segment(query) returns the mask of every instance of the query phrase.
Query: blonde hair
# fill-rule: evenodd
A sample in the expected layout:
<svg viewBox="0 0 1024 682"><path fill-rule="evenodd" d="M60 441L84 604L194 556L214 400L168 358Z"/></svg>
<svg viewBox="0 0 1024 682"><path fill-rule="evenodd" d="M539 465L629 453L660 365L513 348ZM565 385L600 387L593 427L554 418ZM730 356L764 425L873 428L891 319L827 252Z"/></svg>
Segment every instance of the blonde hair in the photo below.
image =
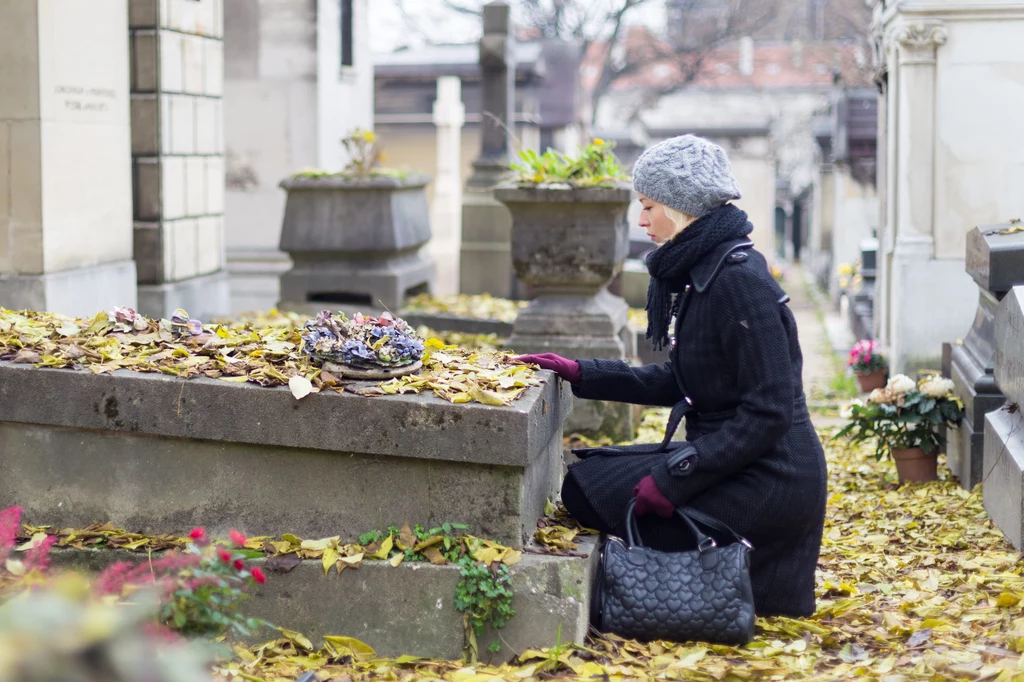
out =
<svg viewBox="0 0 1024 682"><path fill-rule="evenodd" d="M696 219L666 205L663 205L664 214L673 222L676 228L669 240L664 243L666 243L675 237L687 227L691 223Z"/></svg>

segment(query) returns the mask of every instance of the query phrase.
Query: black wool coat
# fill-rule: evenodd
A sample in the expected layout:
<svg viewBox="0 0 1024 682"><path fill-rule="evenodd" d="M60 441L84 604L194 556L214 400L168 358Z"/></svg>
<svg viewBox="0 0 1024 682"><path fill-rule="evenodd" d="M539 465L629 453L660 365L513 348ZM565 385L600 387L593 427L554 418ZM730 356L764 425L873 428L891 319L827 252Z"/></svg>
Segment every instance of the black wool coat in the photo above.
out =
<svg viewBox="0 0 1024 682"><path fill-rule="evenodd" d="M809 616L815 611L814 579L824 525L827 475L823 449L809 418L802 386L802 358L794 316L785 303L788 298L772 276L762 255L741 241L723 244L692 267L683 315L675 320L675 343L668 363L634 367L620 360L581 360L582 380L572 387L579 398L671 407L684 398L674 370L678 370L696 412L686 417L686 439L697 449L697 459L687 475L674 475L666 468L666 454L591 457L570 466L570 474L606 527L600 530L622 536L626 508L637 482L651 473L664 494L676 505L689 505L719 519L752 542L751 573L757 615ZM640 518L641 536L647 545L671 552L694 547L687 528L676 519Z"/></svg>

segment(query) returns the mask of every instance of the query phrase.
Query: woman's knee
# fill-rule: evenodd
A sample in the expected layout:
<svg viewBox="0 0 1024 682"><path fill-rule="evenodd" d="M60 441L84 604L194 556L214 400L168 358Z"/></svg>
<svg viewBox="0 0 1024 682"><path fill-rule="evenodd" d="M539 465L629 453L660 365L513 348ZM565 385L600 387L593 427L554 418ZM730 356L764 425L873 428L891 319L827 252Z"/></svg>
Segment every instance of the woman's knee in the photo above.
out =
<svg viewBox="0 0 1024 682"><path fill-rule="evenodd" d="M561 493L561 499L569 515L576 519L583 526L600 530L604 524L600 517L591 505L579 483L570 471L564 478Z"/></svg>

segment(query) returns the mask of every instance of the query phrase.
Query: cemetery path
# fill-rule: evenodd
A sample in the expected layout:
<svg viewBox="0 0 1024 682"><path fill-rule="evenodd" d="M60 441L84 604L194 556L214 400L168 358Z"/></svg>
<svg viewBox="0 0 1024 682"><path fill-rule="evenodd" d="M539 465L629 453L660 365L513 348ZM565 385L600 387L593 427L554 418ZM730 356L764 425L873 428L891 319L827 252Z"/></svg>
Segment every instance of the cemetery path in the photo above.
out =
<svg viewBox="0 0 1024 682"><path fill-rule="evenodd" d="M818 392L827 390L836 374L832 347L828 338L822 318L823 314L820 303L812 294L812 285L806 279L802 269L793 268L782 286L791 299L789 305L796 320L804 359L803 374L805 392L810 396Z"/></svg>

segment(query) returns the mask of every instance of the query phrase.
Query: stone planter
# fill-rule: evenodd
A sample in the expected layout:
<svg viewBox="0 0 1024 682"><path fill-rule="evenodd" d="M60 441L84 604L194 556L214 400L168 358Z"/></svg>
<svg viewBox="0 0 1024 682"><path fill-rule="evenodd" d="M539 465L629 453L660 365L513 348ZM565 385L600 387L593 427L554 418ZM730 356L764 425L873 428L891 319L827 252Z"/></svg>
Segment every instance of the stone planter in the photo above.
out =
<svg viewBox="0 0 1024 682"><path fill-rule="evenodd" d="M433 264L419 251L431 237L428 206L424 189L429 180L427 176L418 175L401 179L381 177L358 181L338 177L310 178L295 177L284 180L280 185L288 193L279 248L293 260L293 267L281 276L280 308L298 310L328 307L333 304L361 306L363 310L400 309L406 296L429 291L433 273Z"/></svg>
<svg viewBox="0 0 1024 682"><path fill-rule="evenodd" d="M632 192L625 188L562 189L531 187L504 187L495 191L496 198L508 207L512 215L512 263L518 278L530 286L536 295L518 317L507 345L519 353L553 352L567 357L623 359L636 357L635 333L628 326L628 303L608 291L607 284L619 273L628 252L628 227L626 215ZM566 432L599 433L618 438L632 438L636 411L629 406L577 400Z"/></svg>
<svg viewBox="0 0 1024 682"><path fill-rule="evenodd" d="M937 480L937 451L927 455L921 448L911 448L907 449L893 449L892 454L897 470L900 482L923 482Z"/></svg>
<svg viewBox="0 0 1024 682"><path fill-rule="evenodd" d="M887 382L888 369L880 369L869 373L859 372L855 372L860 388L862 392L868 393L878 388L884 388Z"/></svg>

